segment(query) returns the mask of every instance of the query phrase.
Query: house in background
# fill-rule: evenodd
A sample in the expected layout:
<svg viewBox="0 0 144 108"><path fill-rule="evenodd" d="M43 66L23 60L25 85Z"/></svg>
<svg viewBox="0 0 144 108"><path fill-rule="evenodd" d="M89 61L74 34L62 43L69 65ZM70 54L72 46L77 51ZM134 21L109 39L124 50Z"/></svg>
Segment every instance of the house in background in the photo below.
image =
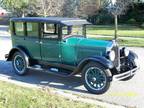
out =
<svg viewBox="0 0 144 108"><path fill-rule="evenodd" d="M11 16L11 12L9 12L1 7L0 8L0 25L8 25L9 24L9 20Z"/></svg>

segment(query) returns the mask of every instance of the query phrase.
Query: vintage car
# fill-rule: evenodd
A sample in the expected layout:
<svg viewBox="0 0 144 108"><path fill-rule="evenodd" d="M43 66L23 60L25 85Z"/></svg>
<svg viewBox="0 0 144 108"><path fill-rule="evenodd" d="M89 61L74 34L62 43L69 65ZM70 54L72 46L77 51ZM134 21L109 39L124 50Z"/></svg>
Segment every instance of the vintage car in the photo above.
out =
<svg viewBox="0 0 144 108"><path fill-rule="evenodd" d="M90 23L83 19L75 18L51 17L26 17L24 18L12 18L10 21L12 44L13 47L9 53L5 55L7 61L11 61L15 72L19 75L24 75L30 70L37 70L61 76L62 77L67 77L72 78L70 77L77 74L81 75L81 80L88 91L95 94L103 94L109 89L111 82L117 80L121 80L125 81L131 79L135 74L138 69L138 58L136 54L125 47L121 48L118 45L116 40L107 41L88 38L86 36L86 28Z"/></svg>

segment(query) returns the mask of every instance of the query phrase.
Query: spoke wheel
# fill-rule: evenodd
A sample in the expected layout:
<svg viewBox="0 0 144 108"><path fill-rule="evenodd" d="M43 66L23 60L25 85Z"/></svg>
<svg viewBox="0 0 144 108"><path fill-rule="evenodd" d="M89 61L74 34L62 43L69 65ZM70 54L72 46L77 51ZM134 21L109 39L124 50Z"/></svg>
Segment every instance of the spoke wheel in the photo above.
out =
<svg viewBox="0 0 144 108"><path fill-rule="evenodd" d="M110 71L106 69L101 65L97 63L95 63L91 62L93 63L88 63L84 68L82 73L82 77L85 88L90 92L96 94L102 94L106 92L109 88L110 84L110 81L108 79L111 75Z"/></svg>
<svg viewBox="0 0 144 108"><path fill-rule="evenodd" d="M86 82L90 88L94 89L95 90L99 90L103 89L103 88L106 84L106 77L102 70L96 67L90 67L86 72L85 78Z"/></svg>
<svg viewBox="0 0 144 108"><path fill-rule="evenodd" d="M25 64L23 59L20 55L16 55L18 56L15 56L14 60L14 64L15 68L17 71L22 72L25 68Z"/></svg>
<svg viewBox="0 0 144 108"><path fill-rule="evenodd" d="M27 63L23 55L24 54L19 53L21 52L16 52L13 57L13 61L12 62L14 70L18 75L23 75L27 73Z"/></svg>

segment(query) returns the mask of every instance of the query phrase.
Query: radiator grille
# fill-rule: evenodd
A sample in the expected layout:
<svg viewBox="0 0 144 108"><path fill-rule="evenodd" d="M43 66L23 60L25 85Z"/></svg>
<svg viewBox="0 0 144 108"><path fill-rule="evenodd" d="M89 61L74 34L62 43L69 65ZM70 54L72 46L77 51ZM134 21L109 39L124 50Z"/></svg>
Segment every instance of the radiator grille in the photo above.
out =
<svg viewBox="0 0 144 108"><path fill-rule="evenodd" d="M119 68L120 60L120 54L119 47L117 46L115 46L111 49L115 51L115 61L114 59L113 63L116 68Z"/></svg>

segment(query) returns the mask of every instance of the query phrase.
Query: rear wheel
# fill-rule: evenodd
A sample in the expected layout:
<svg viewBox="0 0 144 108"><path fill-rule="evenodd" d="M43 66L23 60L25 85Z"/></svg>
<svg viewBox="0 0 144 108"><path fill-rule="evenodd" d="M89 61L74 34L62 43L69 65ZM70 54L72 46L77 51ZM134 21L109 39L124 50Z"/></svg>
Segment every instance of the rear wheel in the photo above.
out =
<svg viewBox="0 0 144 108"><path fill-rule="evenodd" d="M16 74L20 75L24 75L28 72L27 65L28 67L28 63L25 59L24 55L22 53L18 52L17 52L15 53L14 53L12 62L13 68Z"/></svg>
<svg viewBox="0 0 144 108"><path fill-rule="evenodd" d="M103 66L101 64L92 62L90 63L88 63L84 68L82 72L82 78L85 88L90 92L96 94L102 94L106 92L109 88L110 86L110 82L109 77L111 77L111 72Z"/></svg>

